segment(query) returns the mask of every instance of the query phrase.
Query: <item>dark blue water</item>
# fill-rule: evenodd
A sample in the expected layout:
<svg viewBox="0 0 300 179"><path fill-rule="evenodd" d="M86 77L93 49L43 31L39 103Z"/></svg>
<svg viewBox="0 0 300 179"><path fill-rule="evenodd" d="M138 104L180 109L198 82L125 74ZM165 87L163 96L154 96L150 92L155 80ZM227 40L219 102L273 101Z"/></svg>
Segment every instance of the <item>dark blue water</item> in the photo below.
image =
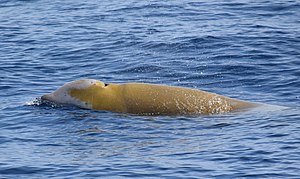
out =
<svg viewBox="0 0 300 179"><path fill-rule="evenodd" d="M0 178L123 178L127 177L146 178L300 178L300 172L300 78L300 2L295 0L261 1L256 0L200 1L185 0L165 1L63 0L0 0L0 163ZM102 111L93 111L70 107L57 107L37 104L35 98L52 91L63 84L81 78L94 78L108 83L131 82L144 82L196 88L240 99L288 107L283 109L210 116L188 117L142 117Z"/></svg>

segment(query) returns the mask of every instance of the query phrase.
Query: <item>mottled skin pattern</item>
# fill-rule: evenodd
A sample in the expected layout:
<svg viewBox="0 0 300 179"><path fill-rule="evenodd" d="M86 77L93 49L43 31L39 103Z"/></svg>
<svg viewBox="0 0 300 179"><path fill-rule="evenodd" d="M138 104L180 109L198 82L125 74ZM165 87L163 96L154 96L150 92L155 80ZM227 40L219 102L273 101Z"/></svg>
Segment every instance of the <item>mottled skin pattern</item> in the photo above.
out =
<svg viewBox="0 0 300 179"><path fill-rule="evenodd" d="M42 99L65 104L69 104L88 109L113 111L114 112L128 113L140 115L203 115L216 114L237 111L258 106L258 104L242 101L207 92L193 89L169 86L151 84L137 83L113 84L108 85L98 80L79 80L67 84L50 94L42 96ZM67 100L63 100L65 96Z"/></svg>

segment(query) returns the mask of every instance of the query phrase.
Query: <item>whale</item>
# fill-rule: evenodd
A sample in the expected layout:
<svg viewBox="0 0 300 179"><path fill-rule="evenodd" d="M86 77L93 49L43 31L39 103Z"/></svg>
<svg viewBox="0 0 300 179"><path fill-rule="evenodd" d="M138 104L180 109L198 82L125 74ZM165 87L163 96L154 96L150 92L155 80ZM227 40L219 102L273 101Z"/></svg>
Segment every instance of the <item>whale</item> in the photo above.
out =
<svg viewBox="0 0 300 179"><path fill-rule="evenodd" d="M48 94L41 96L41 101L48 101L59 104L76 106L80 108L107 111L140 115L203 115L222 114L231 112L235 112L247 110L260 106L262 104L240 100L201 90L189 88L155 84L143 83L105 83L101 81L93 79L82 79L66 83L56 90Z"/></svg>

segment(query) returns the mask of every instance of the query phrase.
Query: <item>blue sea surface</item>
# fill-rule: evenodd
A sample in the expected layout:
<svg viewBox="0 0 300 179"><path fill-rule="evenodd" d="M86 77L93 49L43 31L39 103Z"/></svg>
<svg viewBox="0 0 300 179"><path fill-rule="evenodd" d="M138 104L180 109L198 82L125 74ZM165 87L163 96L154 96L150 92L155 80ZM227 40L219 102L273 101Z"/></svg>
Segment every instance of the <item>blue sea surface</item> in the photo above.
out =
<svg viewBox="0 0 300 179"><path fill-rule="evenodd" d="M229 0L225 1L165 0L133 0L121 1L109 0L0 0L0 178L252 178L300 178L300 2L296 0ZM75 107L43 105L37 102L37 98L56 89L65 83L82 78L98 79L108 83L142 82L187 87L204 90L239 99L284 107L271 109L217 115L188 117L184 116L139 116L102 111L83 110Z"/></svg>

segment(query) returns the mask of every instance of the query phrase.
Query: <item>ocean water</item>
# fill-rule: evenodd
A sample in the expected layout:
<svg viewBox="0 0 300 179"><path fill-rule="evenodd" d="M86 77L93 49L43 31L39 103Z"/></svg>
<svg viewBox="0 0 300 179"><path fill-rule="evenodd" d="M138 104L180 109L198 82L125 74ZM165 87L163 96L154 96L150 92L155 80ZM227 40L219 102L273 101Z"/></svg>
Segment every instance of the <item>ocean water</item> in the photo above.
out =
<svg viewBox="0 0 300 179"><path fill-rule="evenodd" d="M262 0L195 1L191 0L160 1L70 0L0 0L0 174L0 178L176 178L300 178L300 46L300 2L296 0L280 0L276 1ZM183 116L137 116L101 111L86 110L73 107L62 107L38 104L35 99L57 88L67 82L83 78L93 78L109 83L141 82L180 86L200 89L239 99L285 107L218 115L189 117Z"/></svg>

